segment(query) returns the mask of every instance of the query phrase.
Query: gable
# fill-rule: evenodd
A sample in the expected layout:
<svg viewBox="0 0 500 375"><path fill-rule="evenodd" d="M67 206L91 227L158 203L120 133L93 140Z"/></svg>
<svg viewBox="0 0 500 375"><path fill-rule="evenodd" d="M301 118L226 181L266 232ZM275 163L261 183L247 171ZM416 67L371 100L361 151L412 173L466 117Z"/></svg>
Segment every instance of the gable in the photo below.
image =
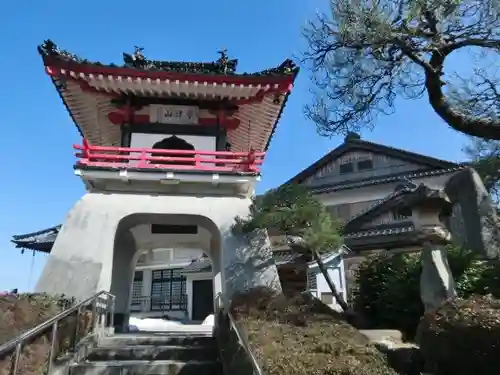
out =
<svg viewBox="0 0 500 375"><path fill-rule="evenodd" d="M407 172L429 169L429 165L391 156L380 152L373 152L362 150L352 150L344 153L320 167L310 176L304 179L302 183L311 186L315 186L353 180L360 180L368 178L392 175Z"/></svg>
<svg viewBox="0 0 500 375"><path fill-rule="evenodd" d="M457 163L450 162L427 156L383 145L361 140L358 136L348 135L345 139L343 144L331 151L326 155L290 179L287 183L305 183L309 185L319 185L318 181L328 184L343 181L362 179L379 176L384 176L420 170L432 170L452 168L457 167ZM373 160L373 168L370 169L366 168L360 173L340 173L342 168L344 172L348 168L340 166L352 162L356 163L365 160ZM356 172L357 165L354 165L353 172Z"/></svg>

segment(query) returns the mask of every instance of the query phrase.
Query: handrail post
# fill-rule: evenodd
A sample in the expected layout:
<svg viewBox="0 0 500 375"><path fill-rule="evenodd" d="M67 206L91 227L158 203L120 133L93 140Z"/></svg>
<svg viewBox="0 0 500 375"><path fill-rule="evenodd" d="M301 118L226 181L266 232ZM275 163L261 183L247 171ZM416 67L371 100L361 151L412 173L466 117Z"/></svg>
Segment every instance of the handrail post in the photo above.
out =
<svg viewBox="0 0 500 375"><path fill-rule="evenodd" d="M19 342L16 346L16 348L14 356L12 361L10 374L12 375L16 375L17 373L19 358L21 354L22 348L22 342Z"/></svg>
<svg viewBox="0 0 500 375"><path fill-rule="evenodd" d="M84 139L83 137L82 144L82 151L84 158L88 160L89 162L90 156L90 147L88 142L85 137Z"/></svg>
<svg viewBox="0 0 500 375"><path fill-rule="evenodd" d="M247 156L246 165L246 171L251 172L255 172L255 168L256 154L255 150L252 148L249 152Z"/></svg>
<svg viewBox="0 0 500 375"><path fill-rule="evenodd" d="M78 342L79 326L81 311L81 307L79 307L76 312L75 321L75 326L74 333L72 339L71 346L71 350L73 350L75 349Z"/></svg>
<svg viewBox="0 0 500 375"><path fill-rule="evenodd" d="M195 162L195 167L198 168L201 166L201 157L199 153L195 152L194 158Z"/></svg>
<svg viewBox="0 0 500 375"><path fill-rule="evenodd" d="M115 306L115 297L114 295L109 299L111 300L110 315L110 320L109 325L112 330L114 328L114 324Z"/></svg>
<svg viewBox="0 0 500 375"><path fill-rule="evenodd" d="M52 327L51 342L51 348L50 346L48 365L47 374L51 374L51 370L53 363L55 355L55 346L57 337L58 321L55 321Z"/></svg>
<svg viewBox="0 0 500 375"><path fill-rule="evenodd" d="M10 375L17 375L20 357L22 353L23 344L28 340L43 336L49 328L52 328L52 333L49 366L49 374L54 359L59 353L55 352L63 348L56 346L57 331L59 323L65 319L70 318L77 312L74 330L78 336L80 325L80 315L83 311L87 314L89 305L92 304L92 332L95 333L98 331L97 323L98 324L97 314L100 313L99 322L101 322L103 309L97 303L99 297L105 296L107 301L112 300L110 321L113 325L115 305L115 296L106 291L101 291L91 297L72 306L67 307L61 312L51 318L13 339L5 343L0 343L0 356L14 352L11 357ZM78 343L74 344L70 341L75 349ZM75 341L79 340L77 335ZM96 310L100 307L100 311ZM69 338L72 340L75 338Z"/></svg>
<svg viewBox="0 0 500 375"><path fill-rule="evenodd" d="M138 168L145 168L147 166L147 162L146 157L147 159L148 153L146 151L142 151L140 154L139 159Z"/></svg>
<svg viewBox="0 0 500 375"><path fill-rule="evenodd" d="M91 313L92 319L92 331L95 333L97 330L97 298L94 298L92 302L92 315Z"/></svg>

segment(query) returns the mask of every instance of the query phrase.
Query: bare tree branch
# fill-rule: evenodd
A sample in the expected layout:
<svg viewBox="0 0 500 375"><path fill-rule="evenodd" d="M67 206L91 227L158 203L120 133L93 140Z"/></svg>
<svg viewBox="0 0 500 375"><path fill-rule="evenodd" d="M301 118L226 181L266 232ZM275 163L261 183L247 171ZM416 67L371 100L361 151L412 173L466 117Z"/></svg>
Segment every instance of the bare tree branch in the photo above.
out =
<svg viewBox="0 0 500 375"><path fill-rule="evenodd" d="M331 15L320 14L304 28L304 34L309 46L303 57L303 63L310 68L313 85L313 103L305 108L305 112L317 125L318 133L326 136L358 130L363 127L371 127L379 114L393 114L395 97L415 99L426 93L431 107L450 126L463 133L485 138L500 139L500 115L496 109L500 108L500 98L494 94L499 92L500 76L474 70L475 76L467 80L458 74L453 82L445 80L445 63L450 56L460 50L475 48L488 50L493 59L500 59L500 0L331 0ZM450 92L457 93L455 83L468 84L476 79L482 80L476 91L471 90L461 92L462 100L449 97ZM489 94L488 111L484 111L484 95Z"/></svg>

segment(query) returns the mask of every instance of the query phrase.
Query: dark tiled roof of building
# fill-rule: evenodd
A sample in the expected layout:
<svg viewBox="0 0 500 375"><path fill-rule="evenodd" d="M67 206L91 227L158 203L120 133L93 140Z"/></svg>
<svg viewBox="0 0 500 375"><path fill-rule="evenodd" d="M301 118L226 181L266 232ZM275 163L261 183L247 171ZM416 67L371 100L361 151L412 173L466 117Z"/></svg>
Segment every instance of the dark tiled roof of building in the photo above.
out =
<svg viewBox="0 0 500 375"><path fill-rule="evenodd" d="M187 266L183 269L183 273L212 272L211 261L207 258L199 258ZM273 251L273 258L276 264L276 265L280 265L292 262L296 260L301 256L290 251Z"/></svg>
<svg viewBox="0 0 500 375"><path fill-rule="evenodd" d="M364 229L355 232L347 233L343 236L346 240L359 239L368 237L385 236L396 235L404 233L408 233L413 232L415 228L412 222L405 222L401 223L396 223L389 225L382 225Z"/></svg>
<svg viewBox="0 0 500 375"><path fill-rule="evenodd" d="M204 257L194 261L187 266L183 269L183 273L186 273L211 272L212 270L210 259Z"/></svg>
<svg viewBox="0 0 500 375"><path fill-rule="evenodd" d="M457 167L459 164L439 159L391 147L362 140L357 134L349 134L345 139L343 144L334 149L311 165L290 179L287 183L301 183L321 168L338 158L343 154L350 151L361 150L371 152L381 153L386 155L420 164L423 167L427 166L430 169L445 169Z"/></svg>
<svg viewBox="0 0 500 375"><path fill-rule="evenodd" d="M387 202L397 197L409 192L415 191L419 187L408 180L402 180L405 184L399 188L394 191L394 192L379 200L365 209L350 218L346 226L350 226L354 222L355 222L361 217L372 211L378 207L382 206Z"/></svg>
<svg viewBox="0 0 500 375"><path fill-rule="evenodd" d="M26 234L18 235L13 236L11 242L15 244L16 248L38 251L47 253L51 253L50 252L59 232L61 228L61 224L57 226L52 227L42 230Z"/></svg>
<svg viewBox="0 0 500 375"><path fill-rule="evenodd" d="M432 200L449 201L442 191L430 188L424 184L417 185L408 180L407 179L406 183L400 186L392 193L385 197L350 219L345 226L345 233L352 233L356 231L365 223L379 216L383 213L394 209L397 207L414 207L424 200Z"/></svg>
<svg viewBox="0 0 500 375"><path fill-rule="evenodd" d="M199 258L187 266L183 269L183 273L212 272L211 262L208 258ZM273 251L273 258L277 266L292 263L297 260L301 258L301 255L293 252L289 250L284 251L280 250L278 251ZM322 254L322 259L325 260L335 254L342 254L350 250L344 245L340 250L327 252ZM308 263L315 263L315 260Z"/></svg>
<svg viewBox="0 0 500 375"><path fill-rule="evenodd" d="M406 172L374 178L354 181L342 182L341 183L324 185L310 188L313 194L320 194L343 190L383 184L396 182L400 181L403 182L409 179L428 177L441 175L449 173L454 173L467 167L464 165L459 165L454 167L442 169L423 170L421 171Z"/></svg>
<svg viewBox="0 0 500 375"><path fill-rule="evenodd" d="M290 251L274 251L273 254L273 258L276 264L277 265L281 265L293 262L299 259L301 255L292 252Z"/></svg>

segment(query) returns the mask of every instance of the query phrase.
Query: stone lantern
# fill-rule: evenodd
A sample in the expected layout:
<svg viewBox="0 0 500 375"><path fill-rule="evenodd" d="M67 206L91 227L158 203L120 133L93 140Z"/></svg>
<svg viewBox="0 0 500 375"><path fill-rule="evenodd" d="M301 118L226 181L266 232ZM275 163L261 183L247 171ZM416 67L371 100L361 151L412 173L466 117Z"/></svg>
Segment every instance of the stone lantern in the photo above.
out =
<svg viewBox="0 0 500 375"><path fill-rule="evenodd" d="M420 285L421 298L426 312L434 309L441 305L447 299L456 297L455 281L449 268L445 246L451 243L452 238L444 223L443 218L451 215L452 204L444 191L432 189L422 183L403 196L398 205L412 210L412 218L415 230L414 234L416 241L422 245L422 254L421 258L422 266Z"/></svg>

